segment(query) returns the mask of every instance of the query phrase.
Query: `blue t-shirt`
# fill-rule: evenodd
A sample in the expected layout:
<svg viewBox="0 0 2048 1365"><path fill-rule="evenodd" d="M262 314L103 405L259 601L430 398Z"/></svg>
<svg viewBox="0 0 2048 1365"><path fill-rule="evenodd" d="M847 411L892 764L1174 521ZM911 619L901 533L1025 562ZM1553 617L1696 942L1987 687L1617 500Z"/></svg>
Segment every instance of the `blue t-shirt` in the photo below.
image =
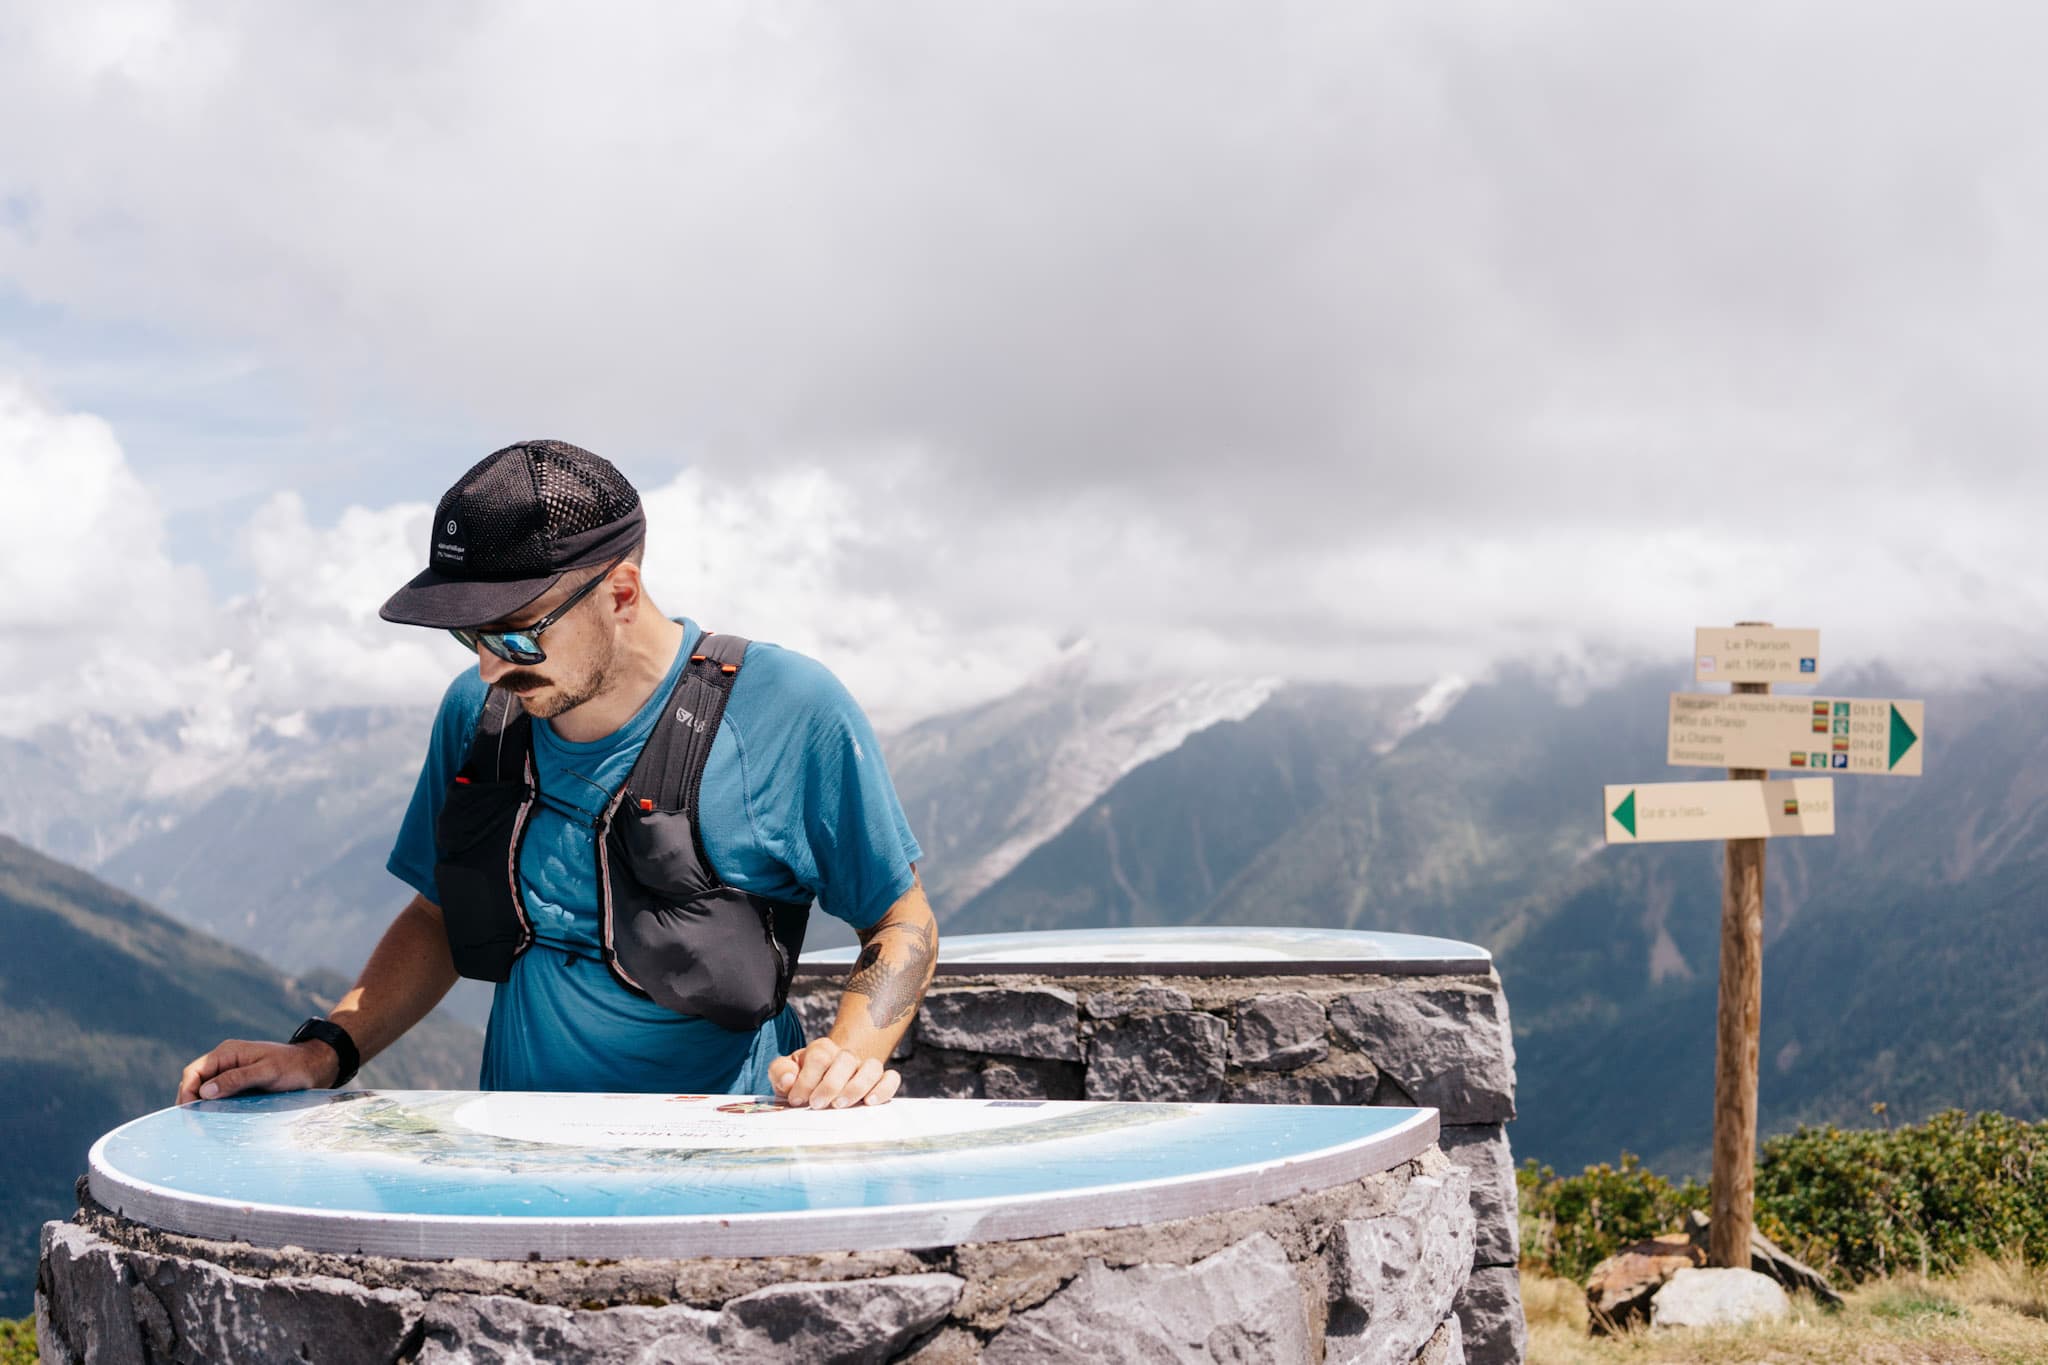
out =
<svg viewBox="0 0 2048 1365"><path fill-rule="evenodd" d="M536 938L495 991L479 1084L485 1089L653 1092L766 1093L768 1061L804 1044L792 1009L747 1034L670 1011L618 984L600 957L596 850L591 822L631 771L700 632L685 619L683 647L644 707L617 732L588 744L564 741L544 719L531 726L539 791L519 856L522 889ZM784 903L811 902L861 931L873 925L913 884L912 865L921 857L868 721L843 686L822 664L773 644L753 643L737 676L703 776L699 820L706 857L726 883ZM387 865L392 873L436 904L434 824L446 791L466 754L489 690L474 667L454 679L444 695L418 782Z"/></svg>

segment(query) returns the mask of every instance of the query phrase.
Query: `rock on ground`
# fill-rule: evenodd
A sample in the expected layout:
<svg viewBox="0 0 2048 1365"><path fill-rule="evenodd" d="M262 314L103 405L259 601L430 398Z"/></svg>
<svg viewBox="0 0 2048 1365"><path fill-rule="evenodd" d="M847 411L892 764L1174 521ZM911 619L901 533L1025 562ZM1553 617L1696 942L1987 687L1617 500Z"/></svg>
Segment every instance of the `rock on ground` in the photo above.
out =
<svg viewBox="0 0 2048 1365"><path fill-rule="evenodd" d="M1705 1255L1697 1251L1682 1233L1635 1242L1600 1262L1589 1275L1585 1285L1591 1331L1597 1335L1612 1334L1649 1319L1652 1297L1680 1270L1705 1266Z"/></svg>
<svg viewBox="0 0 2048 1365"><path fill-rule="evenodd" d="M1691 1268L1679 1270L1651 1299L1651 1325L1661 1328L1721 1326L1787 1318L1792 1313L1789 1298L1776 1280L1752 1270L1737 1268Z"/></svg>
<svg viewBox="0 0 2048 1365"><path fill-rule="evenodd" d="M1839 1306L1844 1300L1818 1271L1785 1252L1761 1232L1752 1227L1750 1242L1751 1260L1750 1268L1772 1278L1789 1291L1804 1288L1825 1305ZM1686 1234L1698 1253L1698 1263L1704 1265L1710 1252L1710 1216L1702 1211L1691 1210L1685 1218Z"/></svg>

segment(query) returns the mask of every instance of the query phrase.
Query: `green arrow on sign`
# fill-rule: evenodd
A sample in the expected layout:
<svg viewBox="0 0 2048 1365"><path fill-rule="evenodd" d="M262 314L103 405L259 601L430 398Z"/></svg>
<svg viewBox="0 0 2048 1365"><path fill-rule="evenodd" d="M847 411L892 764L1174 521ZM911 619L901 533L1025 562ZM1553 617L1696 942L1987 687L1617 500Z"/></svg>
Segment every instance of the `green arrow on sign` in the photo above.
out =
<svg viewBox="0 0 2048 1365"><path fill-rule="evenodd" d="M1889 767L1896 767L1900 760L1917 741L1918 737L1907 722L1896 705L1891 706L1889 734Z"/></svg>
<svg viewBox="0 0 2048 1365"><path fill-rule="evenodd" d="M1635 792L1631 791L1628 795L1612 813L1614 819L1633 837L1637 835L1635 805Z"/></svg>

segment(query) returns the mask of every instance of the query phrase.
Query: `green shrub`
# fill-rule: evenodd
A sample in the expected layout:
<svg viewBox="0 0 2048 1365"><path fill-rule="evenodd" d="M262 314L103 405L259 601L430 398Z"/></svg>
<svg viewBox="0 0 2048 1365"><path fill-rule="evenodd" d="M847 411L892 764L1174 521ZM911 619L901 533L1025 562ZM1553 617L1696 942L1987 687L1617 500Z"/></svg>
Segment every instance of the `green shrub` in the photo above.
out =
<svg viewBox="0 0 2048 1365"><path fill-rule="evenodd" d="M1574 1279L1582 1279L1597 1264L1626 1244L1676 1228L1687 1210L1707 1207L1708 1189L1691 1179L1678 1186L1644 1168L1636 1155L1623 1152L1618 1168L1604 1163L1587 1167L1581 1175L1560 1177L1551 1169L1526 1160L1517 1172L1525 1260L1552 1273Z"/></svg>
<svg viewBox="0 0 2048 1365"><path fill-rule="evenodd" d="M1766 1235L1834 1280L1852 1283L1904 1269L1931 1274L1955 1270L1976 1251L1995 1256L2016 1253L2033 1265L2048 1264L2048 1122L2030 1123L1999 1114L1946 1111L1921 1124L1877 1131L1806 1127L1765 1141L1756 1174L1755 1222ZM1601 1260L1632 1241L1678 1229L1686 1210L1710 1208L1707 1188L1692 1180L1675 1186L1624 1152L1619 1168L1603 1164L1566 1178L1526 1160L1518 1172L1525 1262L1558 1275L1580 1280Z"/></svg>
<svg viewBox="0 0 2048 1365"><path fill-rule="evenodd" d="M1759 1222L1767 1212L1773 1225L1765 1230L1824 1272L1854 1281L1901 1269L1932 1273L1954 1270L1975 1250L1994 1256L2016 1251L2032 1264L2048 1263L2048 1122L2032 1124L1995 1113L1966 1114L1952 1109L1919 1124L1887 1131L1805 1128L1766 1141L1756 1175Z"/></svg>
<svg viewBox="0 0 2048 1365"><path fill-rule="evenodd" d="M37 1365L38 1358L33 1317L19 1320L0 1319L0 1365Z"/></svg>

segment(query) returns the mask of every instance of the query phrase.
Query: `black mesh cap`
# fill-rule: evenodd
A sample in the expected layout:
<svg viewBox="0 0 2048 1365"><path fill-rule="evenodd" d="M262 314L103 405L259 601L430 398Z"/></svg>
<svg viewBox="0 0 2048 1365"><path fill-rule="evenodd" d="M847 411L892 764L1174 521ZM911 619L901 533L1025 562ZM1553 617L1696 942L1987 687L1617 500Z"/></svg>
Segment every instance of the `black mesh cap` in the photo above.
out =
<svg viewBox="0 0 2048 1365"><path fill-rule="evenodd" d="M638 492L606 459L556 439L513 444L492 454L466 472L440 500L429 535L429 566L384 604L379 615L396 623L462 629L500 620L542 596L566 571L616 560L643 539L645 522Z"/></svg>

